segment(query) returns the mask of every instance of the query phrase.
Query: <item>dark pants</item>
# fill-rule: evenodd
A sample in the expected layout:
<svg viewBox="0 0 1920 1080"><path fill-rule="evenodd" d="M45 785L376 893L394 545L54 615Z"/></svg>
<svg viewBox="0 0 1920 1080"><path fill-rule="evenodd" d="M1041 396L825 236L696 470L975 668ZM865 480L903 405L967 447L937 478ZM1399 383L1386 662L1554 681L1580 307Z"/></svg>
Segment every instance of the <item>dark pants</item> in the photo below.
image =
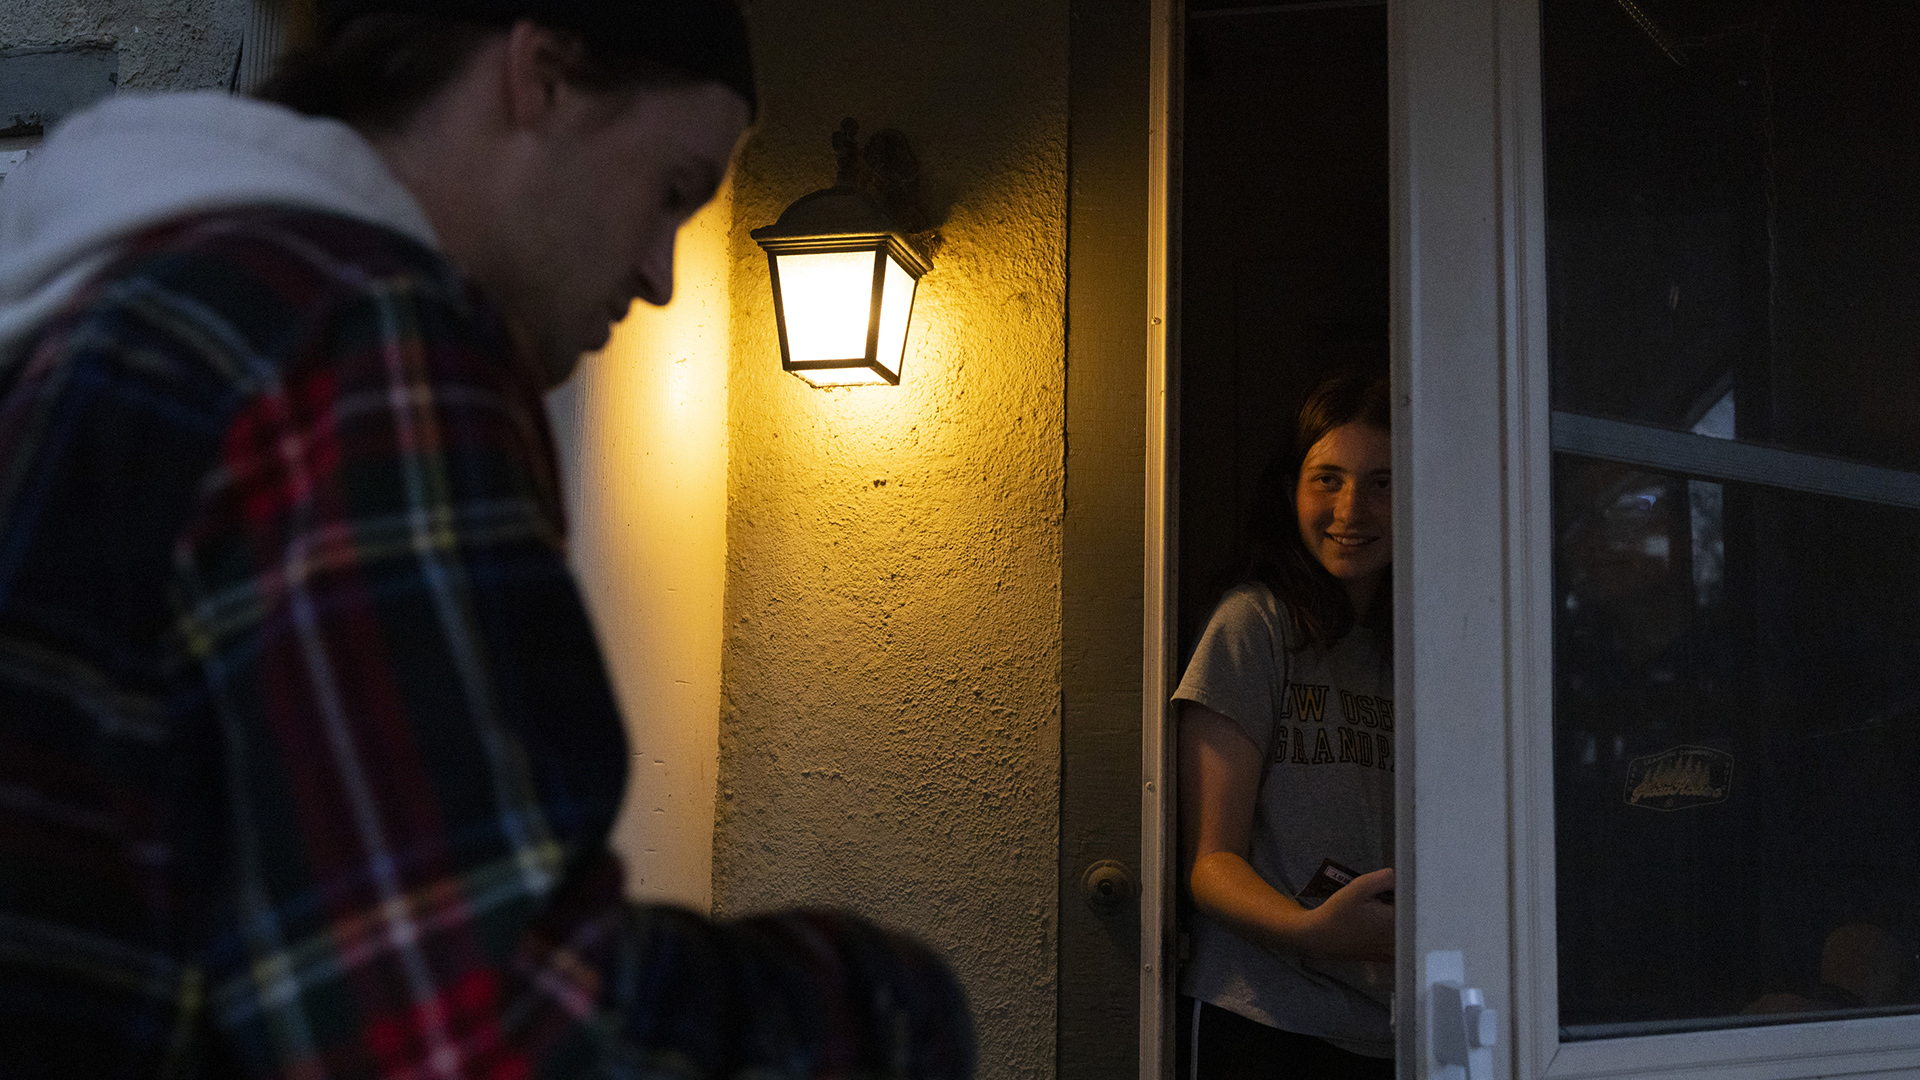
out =
<svg viewBox="0 0 1920 1080"><path fill-rule="evenodd" d="M1176 1074L1179 1080L1393 1080L1396 1073L1393 1059L1372 1058L1348 1052L1318 1038L1268 1027L1213 1005L1182 996L1177 999L1179 1010L1176 1020Z"/></svg>

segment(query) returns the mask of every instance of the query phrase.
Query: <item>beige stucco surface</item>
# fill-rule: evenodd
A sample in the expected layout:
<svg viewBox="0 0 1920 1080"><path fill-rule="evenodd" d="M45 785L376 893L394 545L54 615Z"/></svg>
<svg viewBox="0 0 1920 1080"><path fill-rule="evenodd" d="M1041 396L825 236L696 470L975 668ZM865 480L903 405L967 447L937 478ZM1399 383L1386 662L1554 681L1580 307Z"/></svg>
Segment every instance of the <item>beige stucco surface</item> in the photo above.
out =
<svg viewBox="0 0 1920 1080"><path fill-rule="evenodd" d="M749 11L762 56L763 124L744 150L736 177L726 616L713 899L722 915L795 904L845 906L915 932L948 954L968 985L979 1024L983 1078L1052 1076L1054 1040L1065 272L1067 5L1000 0L928 8L879 0L825 5L789 0L755 0ZM933 271L921 282L900 386L817 390L780 370L765 257L745 234L834 177L829 137L843 115L858 118L865 134L892 125L912 138L933 207L950 205Z"/></svg>
<svg viewBox="0 0 1920 1080"><path fill-rule="evenodd" d="M627 726L630 756L629 790L612 839L626 866L630 896L707 910L711 901L713 821L717 761L725 539L731 196L724 190L681 230L676 248L674 297L664 309L636 302L603 351L584 358L573 380L550 398L569 495L570 553Z"/></svg>
<svg viewBox="0 0 1920 1080"><path fill-rule="evenodd" d="M247 17L247 0L0 0L0 47L96 42L112 44L119 52L119 85L122 90L177 90L227 86L231 80Z"/></svg>

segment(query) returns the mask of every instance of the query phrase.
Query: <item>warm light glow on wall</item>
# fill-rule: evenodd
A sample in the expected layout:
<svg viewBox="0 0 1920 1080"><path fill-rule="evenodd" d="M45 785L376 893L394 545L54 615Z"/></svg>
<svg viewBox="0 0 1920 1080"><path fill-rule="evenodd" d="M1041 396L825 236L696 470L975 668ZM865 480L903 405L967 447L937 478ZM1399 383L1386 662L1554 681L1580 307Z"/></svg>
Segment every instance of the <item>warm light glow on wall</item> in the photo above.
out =
<svg viewBox="0 0 1920 1080"><path fill-rule="evenodd" d="M569 482L572 555L626 722L632 754L628 796L612 840L627 867L628 892L636 898L706 909L711 897L714 784L717 771L721 652L726 542L727 384L730 349L731 186L682 228L676 248L674 298L664 309L636 302L602 353L586 358L574 380L555 397L555 411Z"/></svg>

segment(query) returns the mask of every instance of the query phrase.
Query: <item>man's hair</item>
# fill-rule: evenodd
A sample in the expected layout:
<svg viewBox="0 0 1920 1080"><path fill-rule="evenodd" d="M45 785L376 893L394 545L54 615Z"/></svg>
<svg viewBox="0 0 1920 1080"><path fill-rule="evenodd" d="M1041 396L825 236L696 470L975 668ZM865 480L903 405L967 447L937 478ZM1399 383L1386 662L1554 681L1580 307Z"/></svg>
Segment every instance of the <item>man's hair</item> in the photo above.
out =
<svg viewBox="0 0 1920 1080"><path fill-rule="evenodd" d="M454 5L425 0L338 0L324 5L317 40L291 54L254 95L308 115L337 119L365 131L383 133L402 129L425 103L454 79L483 44L520 18L528 18L558 35L565 49L561 74L569 83L594 92L614 92L645 86L717 81L736 91L754 112L757 102L744 25L732 0L684 0L650 3L567 3L563 0L496 0Z"/></svg>
<svg viewBox="0 0 1920 1080"><path fill-rule="evenodd" d="M1288 443L1281 448L1261 475L1248 517L1246 539L1249 555L1246 578L1263 582L1287 607L1295 650L1311 645L1326 649L1345 637L1356 623L1356 613L1344 588L1308 549L1301 536L1296 502L1300 471L1312 447L1334 429L1356 422L1386 432L1391 432L1391 396L1386 378L1350 373L1321 382L1301 406ZM1366 624L1389 643L1392 623L1391 570L1366 614Z"/></svg>

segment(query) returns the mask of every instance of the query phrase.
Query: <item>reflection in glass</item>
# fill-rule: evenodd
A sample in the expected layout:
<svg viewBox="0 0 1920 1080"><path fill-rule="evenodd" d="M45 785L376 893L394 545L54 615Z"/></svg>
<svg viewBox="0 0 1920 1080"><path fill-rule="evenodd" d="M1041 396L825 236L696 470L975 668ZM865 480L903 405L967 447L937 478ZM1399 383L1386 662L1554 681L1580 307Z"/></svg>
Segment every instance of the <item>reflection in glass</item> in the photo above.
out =
<svg viewBox="0 0 1920 1080"><path fill-rule="evenodd" d="M1716 1017L1715 1026L1835 1010L1872 1011L1920 1002L1912 945L1920 936L1920 682L1920 577L1910 553L1920 550L1920 512L1700 480L1562 454L1556 458L1556 810L1562 1024L1569 1038L1665 1030Z"/></svg>
<svg viewBox="0 0 1920 1080"><path fill-rule="evenodd" d="M1554 409L1688 431L1731 391L1740 438L1902 469L1920 469L1920 427L1912 412L1920 380L1920 127L1920 4L1829 0L1635 0L1685 61L1678 64L1611 0L1543 0L1543 109Z"/></svg>
<svg viewBox="0 0 1920 1080"><path fill-rule="evenodd" d="M1835 0L1542 0L1542 63L1551 393L1555 413L1579 422L1617 421L1695 435L1684 469L1666 448L1617 463L1566 451L1554 457L1555 809L1562 1037L1577 1039L1920 1009L1920 557L1920 511L1860 500L1868 495L1920 505L1901 476L1870 491L1816 479L1803 494L1714 474L1706 462L1745 443L1779 447L1823 478L1840 458L1920 477L1920 167L1920 5Z"/></svg>

